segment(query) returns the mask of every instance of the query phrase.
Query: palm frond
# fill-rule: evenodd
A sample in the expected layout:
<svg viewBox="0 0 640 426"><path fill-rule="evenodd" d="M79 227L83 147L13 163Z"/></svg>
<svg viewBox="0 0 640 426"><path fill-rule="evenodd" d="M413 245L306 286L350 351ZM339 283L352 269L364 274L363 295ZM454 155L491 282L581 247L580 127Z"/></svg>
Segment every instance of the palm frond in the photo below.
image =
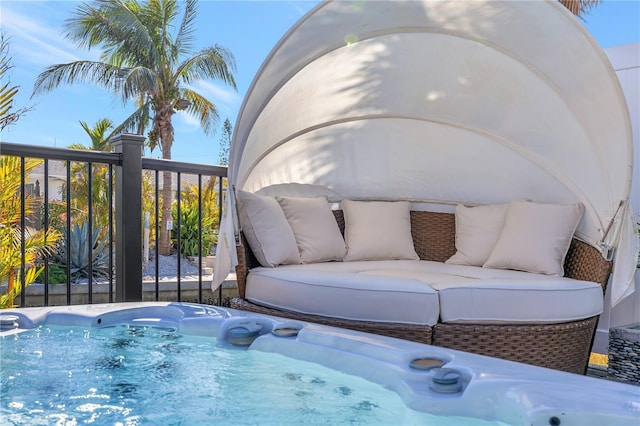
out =
<svg viewBox="0 0 640 426"><path fill-rule="evenodd" d="M192 51L195 32L194 23L197 16L197 0L187 0L185 3L185 10L181 24L175 39L175 47L178 55L185 55Z"/></svg>
<svg viewBox="0 0 640 426"><path fill-rule="evenodd" d="M148 0L145 6L141 11L140 18L148 30L157 54L155 64L159 65L166 64L172 64L177 61L177 57L170 31L174 20L178 17L179 9L177 0Z"/></svg>
<svg viewBox="0 0 640 426"><path fill-rule="evenodd" d="M41 267L33 267L26 269L24 282L22 282L22 278L19 274L15 274L15 279L11 290L4 294L0 295L0 309L4 309L13 307L13 302L15 298L19 296L23 289L35 281L36 277L43 271L44 267L40 266Z"/></svg>
<svg viewBox="0 0 640 426"><path fill-rule="evenodd" d="M18 92L18 87L14 86L15 87L9 87L9 82L0 89L0 117L4 117L8 114L12 107L13 103L14 97Z"/></svg>
<svg viewBox="0 0 640 426"><path fill-rule="evenodd" d="M112 131L108 138L109 140L114 135L126 131L138 134L143 134L146 126L150 119L150 103L146 102L138 107L137 109Z"/></svg>
<svg viewBox="0 0 640 426"><path fill-rule="evenodd" d="M22 161L20 157L10 156L0 156L0 223L4 226L9 226L13 224L19 223L22 216L22 212L20 206L21 199L20 192L22 188L21 175L22 177ZM44 161L27 157L24 162L24 177L32 172L32 170ZM25 199L24 211L25 215L31 214L35 208L35 202L32 196L26 196Z"/></svg>
<svg viewBox="0 0 640 426"><path fill-rule="evenodd" d="M102 45L103 49L101 60L116 66L139 61L144 59L150 63L156 63L158 52L155 47L149 29L140 18L143 7L136 1L106 0L98 0L96 8L88 4L83 4L77 8L74 17L66 21L65 27L67 38L76 41L79 47L90 48Z"/></svg>
<svg viewBox="0 0 640 426"><path fill-rule="evenodd" d="M124 69L119 83L119 91L121 94L123 100L134 99L138 97L142 93L154 93L157 89L157 74L151 69L140 66Z"/></svg>
<svg viewBox="0 0 640 426"><path fill-rule="evenodd" d="M207 134L213 134L219 123L219 116L216 105L195 91L188 89L182 89L181 92L183 98L189 100L192 104L185 110L190 114L198 118L203 130Z"/></svg>
<svg viewBox="0 0 640 426"><path fill-rule="evenodd" d="M236 70L235 58L229 50L216 44L215 46L206 48L182 62L176 71L174 78L176 81L179 77L186 83L202 79L215 79L220 80L237 90L235 79L233 74Z"/></svg>
<svg viewBox="0 0 640 426"><path fill-rule="evenodd" d="M29 227L21 228L18 226L14 226L9 228L12 236L11 245L15 248L16 260L12 266L15 268L20 267L22 263L22 247L24 250L24 265L34 265L39 258L53 255L58 247L57 241L61 238L61 234L56 229L49 229L45 234L45 230L37 230ZM24 232L24 246L21 245L23 237Z"/></svg>
<svg viewBox="0 0 640 426"><path fill-rule="evenodd" d="M107 133L113 126L113 122L107 118L102 118L97 121L93 127L92 127L83 121L78 121L92 141L91 146L87 147L81 144L73 144L68 147L74 149L88 149L98 151L107 151L110 145L108 138L106 138Z"/></svg>
<svg viewBox="0 0 640 426"><path fill-rule="evenodd" d="M70 63L53 65L49 67L37 76L32 96L48 92L64 84L85 83L93 83L112 91L117 88L120 71L118 67L103 62L91 61L76 61Z"/></svg>

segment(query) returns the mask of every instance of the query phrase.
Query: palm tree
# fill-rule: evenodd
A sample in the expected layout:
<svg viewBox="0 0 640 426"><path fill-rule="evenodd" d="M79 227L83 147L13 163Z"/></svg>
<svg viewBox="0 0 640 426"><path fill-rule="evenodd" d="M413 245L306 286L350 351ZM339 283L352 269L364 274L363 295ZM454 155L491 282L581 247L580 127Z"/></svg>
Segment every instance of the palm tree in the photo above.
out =
<svg viewBox="0 0 640 426"><path fill-rule="evenodd" d="M109 212L111 208L109 203L108 166L104 164L91 164L91 179L93 218L97 227L107 226ZM69 145L70 149L99 151L106 152L111 151L110 137L114 134L110 130L114 127L112 120L105 118L100 118L93 127L81 120L80 124L90 138L91 144L85 145L78 143ZM88 163L71 163L71 170L72 179L71 183L73 194L74 206L79 213L78 220L83 221L88 213L89 192Z"/></svg>
<svg viewBox="0 0 640 426"><path fill-rule="evenodd" d="M187 86L200 79L218 79L236 89L235 77L235 60L231 52L218 44L194 52L193 47L197 0L155 0L98 0L94 3L78 5L74 17L66 22L67 37L88 49L98 46L103 48L100 61L78 61L50 66L37 77L33 95L50 91L63 84L95 83L119 95L125 101L134 101L137 109L116 131L126 129L143 134L147 123L152 121L147 143L152 150L160 144L163 159L171 159L171 150L174 140L172 117L177 110L183 110L198 118L205 133L213 133L218 125L219 117L215 104ZM159 237L159 253L166 255L170 250L170 234L167 229L167 222L171 217L171 173L166 171L163 175L161 233ZM183 3L185 8L180 23L176 24ZM170 30L176 27L177 31L174 35Z"/></svg>
<svg viewBox="0 0 640 426"><path fill-rule="evenodd" d="M80 124L90 138L91 142L89 146L78 143L73 144L68 147L72 149L100 151L106 152L111 151L111 146L110 139L114 133L108 131L115 127L113 123L109 118L101 118L95 123L93 127L89 126L85 121L79 121Z"/></svg>

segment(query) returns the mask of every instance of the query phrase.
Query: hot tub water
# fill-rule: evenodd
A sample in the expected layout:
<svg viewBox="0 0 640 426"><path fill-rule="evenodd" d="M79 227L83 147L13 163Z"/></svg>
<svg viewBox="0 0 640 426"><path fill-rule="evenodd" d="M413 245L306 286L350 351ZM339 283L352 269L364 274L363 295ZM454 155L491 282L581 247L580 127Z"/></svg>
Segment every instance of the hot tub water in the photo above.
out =
<svg viewBox="0 0 640 426"><path fill-rule="evenodd" d="M378 424L497 425L502 423L430 415L406 408L397 394L371 382L312 363L291 359L278 354L235 349L218 344L216 338L178 334L175 328L131 325L120 325L102 328L43 326L2 339L2 377L0 392L2 424L80 424L86 422L97 424L314 424Z"/></svg>
<svg viewBox="0 0 640 426"><path fill-rule="evenodd" d="M0 425L101 424L113 425L160 424L270 424L461 425L522 425L532 426L637 425L640 420L640 388L407 341L228 309L181 303L150 302L137 303L15 309L0 312L3 327L0 331Z"/></svg>

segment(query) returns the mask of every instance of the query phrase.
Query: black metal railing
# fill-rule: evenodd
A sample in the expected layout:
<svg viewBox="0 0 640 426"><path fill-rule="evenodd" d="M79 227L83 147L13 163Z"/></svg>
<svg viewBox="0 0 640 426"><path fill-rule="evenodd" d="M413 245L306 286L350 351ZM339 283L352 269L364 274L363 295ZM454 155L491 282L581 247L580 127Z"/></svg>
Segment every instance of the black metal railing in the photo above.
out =
<svg viewBox="0 0 640 426"><path fill-rule="evenodd" d="M60 301L60 288L49 283L49 272L54 264L49 256L41 259L44 269L42 276L42 304L30 302L30 306L47 306L51 304L51 289L55 288L57 300L52 304L63 304L152 300L183 300L181 261L182 246L181 199L181 183L186 176L197 179L198 248L197 253L197 297L189 296L188 301L222 304L222 287L219 288L217 298L204 299L203 255L209 254L202 245L203 202L202 197L203 181L216 179L218 202L218 216L222 209L222 200L225 188L226 167L196 164L146 158L142 158L142 136L124 134L118 136L111 141L115 152L104 152L77 150L8 143L0 143L0 155L20 157L22 164L20 200L21 206L21 252L22 262L19 272L24 279L25 271L25 229L29 226L39 223L46 232L52 225L51 209L50 168L52 161L62 163L66 169L63 194L64 214L63 235L66 259L65 301ZM176 176L175 203L178 209L175 248L177 258L176 283L169 299L161 296L158 241L160 217L159 208L159 173L171 173ZM78 171L78 163L86 177L86 207L84 225L86 232L86 260L87 266L86 291L78 297L77 285L73 275L71 257L79 254L73 252L71 237L75 221L73 203L79 201L72 187L72 164ZM148 296L149 291L143 289L142 269L143 221L142 197L150 195L142 192L142 181L145 171L153 176L154 189L155 273L152 296ZM42 160L44 189L39 219L28 221L25 210L28 189L24 163L29 158ZM94 171L106 169L102 185L106 186L106 195L107 210L100 219L101 223L106 221L106 232L101 232L99 238L103 241L95 241L94 235L97 228L94 210ZM93 248L99 244L106 247L107 274L99 279L95 277ZM14 302L20 306L27 306L25 296L31 287L21 292L19 299ZM96 300L94 291L97 285L100 297Z"/></svg>
<svg viewBox="0 0 640 426"><path fill-rule="evenodd" d="M159 188L158 184L160 172L167 173L176 173L176 207L177 211L176 218L176 250L179 260L182 249L182 217L181 213L182 201L181 196L182 178L185 174L197 177L197 190L198 234L197 238L198 246L197 266L198 274L198 295L197 299L200 304L203 300L203 240L202 236L203 202L202 198L203 186L203 177L217 178L218 225L219 224L222 210L222 202L225 190L224 179L228 170L223 166L205 165L166 160L147 158L142 158L142 169L154 171L155 191L155 219L154 223L155 243L155 295L157 301L159 296L159 265L159 237L160 230L159 209L160 205ZM176 275L177 301L182 301L182 274L181 267L182 263L178 261L176 265ZM222 304L222 285L218 289L218 304Z"/></svg>

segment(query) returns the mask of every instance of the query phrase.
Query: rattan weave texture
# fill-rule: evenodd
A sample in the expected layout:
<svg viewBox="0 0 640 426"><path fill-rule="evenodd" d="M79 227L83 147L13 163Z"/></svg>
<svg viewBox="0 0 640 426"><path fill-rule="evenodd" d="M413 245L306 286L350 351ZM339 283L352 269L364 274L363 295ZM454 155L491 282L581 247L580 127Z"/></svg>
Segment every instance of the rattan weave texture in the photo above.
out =
<svg viewBox="0 0 640 426"><path fill-rule="evenodd" d="M583 320L559 324L537 325L496 325L448 324L438 323L433 328L433 344L438 346L465 351L579 374L585 374L589 359L591 342L598 320L597 316Z"/></svg>

